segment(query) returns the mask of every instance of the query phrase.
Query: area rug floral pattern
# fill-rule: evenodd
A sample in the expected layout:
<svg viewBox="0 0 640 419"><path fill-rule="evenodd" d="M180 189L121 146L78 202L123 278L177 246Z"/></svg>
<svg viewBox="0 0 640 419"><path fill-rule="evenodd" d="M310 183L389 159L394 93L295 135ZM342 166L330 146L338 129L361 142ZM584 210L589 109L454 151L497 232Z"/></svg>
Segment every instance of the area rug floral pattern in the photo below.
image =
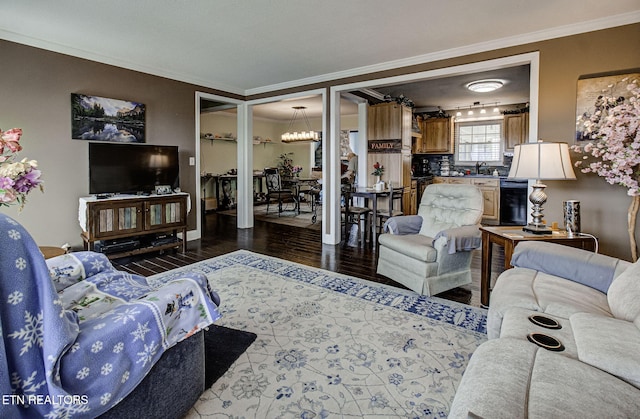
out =
<svg viewBox="0 0 640 419"><path fill-rule="evenodd" d="M410 292L246 251L238 251L180 269L198 270L206 274L214 290L220 294L222 319L216 324L257 333L257 340L201 398L188 414L187 418L352 418L371 417L442 418L447 416L456 389L472 353L485 340L486 311L436 298L422 297ZM178 270L150 277L149 282L163 282L177 275Z"/></svg>

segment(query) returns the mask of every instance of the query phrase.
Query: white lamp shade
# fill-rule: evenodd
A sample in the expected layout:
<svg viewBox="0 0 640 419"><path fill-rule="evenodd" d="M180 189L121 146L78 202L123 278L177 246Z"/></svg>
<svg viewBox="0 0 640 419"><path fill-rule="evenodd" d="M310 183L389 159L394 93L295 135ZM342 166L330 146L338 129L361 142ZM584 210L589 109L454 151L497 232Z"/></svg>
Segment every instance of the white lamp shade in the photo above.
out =
<svg viewBox="0 0 640 419"><path fill-rule="evenodd" d="M536 142L538 143L528 143L516 145L514 149L514 156L508 177L519 179L554 180L559 180L576 179L570 157L568 143Z"/></svg>

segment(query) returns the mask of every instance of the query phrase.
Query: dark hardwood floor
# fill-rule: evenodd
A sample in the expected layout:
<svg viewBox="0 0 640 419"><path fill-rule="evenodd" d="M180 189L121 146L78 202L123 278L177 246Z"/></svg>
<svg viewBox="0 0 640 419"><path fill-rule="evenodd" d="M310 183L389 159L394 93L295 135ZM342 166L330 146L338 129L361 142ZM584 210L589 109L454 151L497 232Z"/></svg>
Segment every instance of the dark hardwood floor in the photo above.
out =
<svg viewBox="0 0 640 419"><path fill-rule="evenodd" d="M188 242L187 253L171 252L115 260L114 264L120 269L146 276L184 266L237 250L243 249L335 272L402 288L404 286L376 273L377 256L370 246L365 248L348 246L343 244L333 246L321 243L321 232L316 230L272 223L256 220L252 229L236 229L236 216L213 213L209 213L203 219L203 231L201 240ZM473 283L438 295L439 297L480 307L480 279L481 251L476 249L473 256L472 265ZM494 251L494 259L492 267L493 277L503 270L503 251L498 246Z"/></svg>

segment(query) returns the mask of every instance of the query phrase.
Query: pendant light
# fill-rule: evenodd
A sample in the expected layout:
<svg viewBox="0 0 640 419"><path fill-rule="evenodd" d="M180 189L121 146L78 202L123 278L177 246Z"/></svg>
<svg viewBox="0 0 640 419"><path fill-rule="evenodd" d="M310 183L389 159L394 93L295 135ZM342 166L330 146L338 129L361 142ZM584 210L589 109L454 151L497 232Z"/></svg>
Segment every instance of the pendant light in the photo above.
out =
<svg viewBox="0 0 640 419"><path fill-rule="evenodd" d="M295 106L293 115L289 123L287 131L281 137L281 141L285 143L302 142L315 142L319 141L319 136L317 132L311 130L310 124L305 111L306 107L302 106ZM292 128L299 114L305 122L308 131L304 131L298 132L296 131L292 132Z"/></svg>

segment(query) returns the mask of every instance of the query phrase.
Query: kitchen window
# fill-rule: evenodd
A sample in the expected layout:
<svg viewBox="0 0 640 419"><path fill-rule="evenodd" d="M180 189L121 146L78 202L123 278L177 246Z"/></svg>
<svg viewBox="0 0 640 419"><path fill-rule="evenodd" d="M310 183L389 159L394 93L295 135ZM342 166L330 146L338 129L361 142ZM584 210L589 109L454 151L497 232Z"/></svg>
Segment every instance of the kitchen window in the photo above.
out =
<svg viewBox="0 0 640 419"><path fill-rule="evenodd" d="M465 165L475 164L477 162L485 162L490 165L495 165L502 164L502 120L455 122L456 164Z"/></svg>

